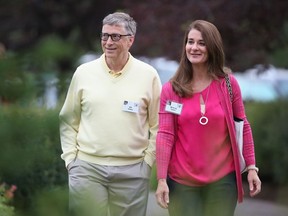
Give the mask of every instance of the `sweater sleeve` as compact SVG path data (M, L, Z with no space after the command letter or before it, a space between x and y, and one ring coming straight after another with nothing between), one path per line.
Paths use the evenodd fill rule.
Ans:
M77 152L77 135L80 121L81 109L81 91L77 91L77 75L76 71L71 81L67 94L64 104L60 112L59 117L60 131L60 135L61 145L63 153L62 153L61 157L65 162L66 168L70 162L75 159Z
M151 101L148 108L148 113L149 133L149 144L147 149L145 153L145 157L144 159L147 164L151 167L152 167L155 161L156 149L156 137L158 129L158 120L159 102L160 98L161 86L160 78L157 76L155 76L152 86L152 92Z
M255 165L255 159L254 144L251 126L249 122L245 113L245 109L241 93L241 90L239 85L235 77L234 76L230 76L231 83L233 91L233 98L232 105L234 117L236 117L244 120L243 137L243 155L247 166L251 165Z
M157 134L156 145L156 155L157 175L157 179L166 179L168 171L169 163L176 136L175 131L175 126L176 116L173 114L165 111L165 107L167 100L171 100L172 98L171 97L172 87L170 83L167 83L163 86L160 98L159 124L159 129Z

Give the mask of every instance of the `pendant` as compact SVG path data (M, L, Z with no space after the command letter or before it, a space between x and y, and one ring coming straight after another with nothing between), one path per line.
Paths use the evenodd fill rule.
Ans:
M206 125L208 122L208 118L204 116L203 116L199 119L199 123L202 125Z

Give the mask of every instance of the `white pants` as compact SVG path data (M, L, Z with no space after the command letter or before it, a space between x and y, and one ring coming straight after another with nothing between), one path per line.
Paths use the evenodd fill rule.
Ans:
M90 163L77 159L69 165L69 207L71 214L69 215L94 216L145 216L147 207L151 169L148 164L144 161L136 164L123 166L106 166Z

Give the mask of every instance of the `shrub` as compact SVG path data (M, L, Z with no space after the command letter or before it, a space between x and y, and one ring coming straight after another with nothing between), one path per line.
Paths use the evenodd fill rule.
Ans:
M264 103L251 103L246 105L247 113L250 122L252 127L255 144L255 148L257 164L260 169L260 175L263 179L262 180L282 185L288 183L288 175L287 171L288 163L288 136L287 129L288 111L287 113L288 105L288 101L274 101L276 102Z
M0 215L3 216L14 216L14 207L10 205L9 205L14 196L14 191L18 188L14 185L13 185L9 188L5 183L1 183L3 184L0 184Z
M0 109L0 137L1 141L0 162L0 175L10 184L16 184L18 189L15 195L15 207L22 209L33 207L35 204L33 198L35 194L44 189L54 188L56 186L66 184L67 180L66 170L60 156L61 152L58 125L58 110L48 110L35 108L33 109L14 107L10 106Z
M37 96L38 92L35 75L23 70L22 62L21 61L21 57L17 56L18 55L14 55L8 57L0 62L0 106L1 102L11 104L11 103L25 105L33 100Z

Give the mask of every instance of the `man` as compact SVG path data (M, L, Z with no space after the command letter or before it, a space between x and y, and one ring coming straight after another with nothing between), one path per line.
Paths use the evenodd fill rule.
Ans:
M159 99L161 88L160 80L156 70L151 66L133 57L129 51L134 41L136 30L136 22L126 13L116 12L105 17L103 21L101 40L103 54L96 60L80 65L77 69L72 78L65 102L60 113L60 134L63 153L61 157L65 162L69 174L70 209L73 214L82 215L141 216L145 216L149 191L149 182L152 166L155 160L155 139L158 127L158 121Z

